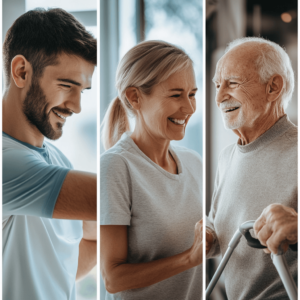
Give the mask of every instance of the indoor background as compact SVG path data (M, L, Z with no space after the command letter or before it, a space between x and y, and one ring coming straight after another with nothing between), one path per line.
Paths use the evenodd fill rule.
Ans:
M189 121L184 139L175 143L197 151L202 157L202 115L203 117L202 81L202 1L196 0L111 0L109 1L100 1L100 85L100 120L102 121L110 101L117 96L117 91L115 87L115 78L117 66L119 61L127 51L138 43L144 40L164 40L179 46L183 48L190 56L194 62L194 66L198 91L196 95L197 103L197 110ZM105 299L105 288L101 278L101 300ZM131 120L131 130L134 130L134 120ZM104 150L101 142L101 154Z
M297 125L297 101L298 89L297 82L298 78L297 69L297 0L290 0L286 1L278 0L266 0L262 1L256 0L224 0L220 1L216 0L206 0L206 167L206 185L207 197L206 201L207 215L209 212L218 160L219 153L227 146L237 141L237 137L232 131L224 129L223 122L219 111L215 103L215 87L212 81L215 71L216 63L223 54L228 43L238 38L248 36L260 36L279 44L285 48L291 60L296 79L295 82L295 90L286 112L292 122ZM227 299L226 294L222 280L209 299L214 300L220 300ZM207 260L207 283L209 282L219 261L213 260Z
M64 127L62 137L56 141L49 141L62 151L71 162L76 170L97 173L97 134L96 136L97 129L97 70L95 70L92 81L92 90L85 90L82 94L81 103L82 109L81 114L75 115L68 119ZM96 37L97 35L97 0L63 0L3 0L2 3L2 42L4 42L6 32L18 17L27 11L38 7L45 8L50 8L59 7L71 13ZM76 283L77 287L77 300L96 300L97 292L97 268L95 267L84 279Z

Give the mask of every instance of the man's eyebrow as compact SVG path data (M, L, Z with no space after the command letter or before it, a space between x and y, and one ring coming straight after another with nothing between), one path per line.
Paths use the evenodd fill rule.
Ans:
M232 75L234 76L229 76L225 77L225 80L236 79L241 79L241 77L239 76Z
M241 79L241 77L236 75L231 75L233 76L227 76L223 79L227 81L233 79ZM214 77L212 80L213 83L217 83L219 79Z
M180 88L175 88L173 89L168 90L170 91L184 91L184 89ZM197 91L198 89L199 88L195 88L191 91Z
M77 86L81 86L81 83L77 82L73 80L69 79L58 78L57 81L60 81L73 84Z
M56 80L60 81L73 84L77 86L81 86L80 87L82 86L81 83L75 81L70 79L64 79L60 78ZM87 87L84 89L91 89L91 86Z

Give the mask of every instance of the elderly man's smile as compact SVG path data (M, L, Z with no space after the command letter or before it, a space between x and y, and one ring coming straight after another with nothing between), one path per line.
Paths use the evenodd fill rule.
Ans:
M229 113L239 109L239 107L234 107L232 108L222 110L226 113Z

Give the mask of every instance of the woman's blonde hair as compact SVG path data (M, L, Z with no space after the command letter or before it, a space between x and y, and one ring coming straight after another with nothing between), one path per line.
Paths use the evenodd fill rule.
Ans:
M104 146L106 150L115 145L123 133L130 130L130 126L127 112L128 113L136 114L125 94L128 87L136 87L142 94L150 95L153 87L169 78L173 74L184 69L192 64L190 57L181 49L176 46L166 42L153 40L140 43L127 52L118 65L116 77L116 87L118 91L118 96L111 102L103 120L102 139Z

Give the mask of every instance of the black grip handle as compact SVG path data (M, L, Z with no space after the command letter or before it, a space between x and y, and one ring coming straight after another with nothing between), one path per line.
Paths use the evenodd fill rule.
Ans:
M267 247L261 244L259 240L252 237L248 229L247 231L245 231L244 235L247 241L247 243L250 247L259 249L263 249L267 248Z
M249 231L250 230L248 230L244 232L244 235L247 241L247 243L250 247L259 249L263 249L267 248L266 246L262 245L258 239L252 237ZM289 248L293 251L297 251L298 249L298 243L297 243L293 245L289 245Z
M291 245L289 245L289 247L291 250L296 252L297 250L298 252L298 243Z

